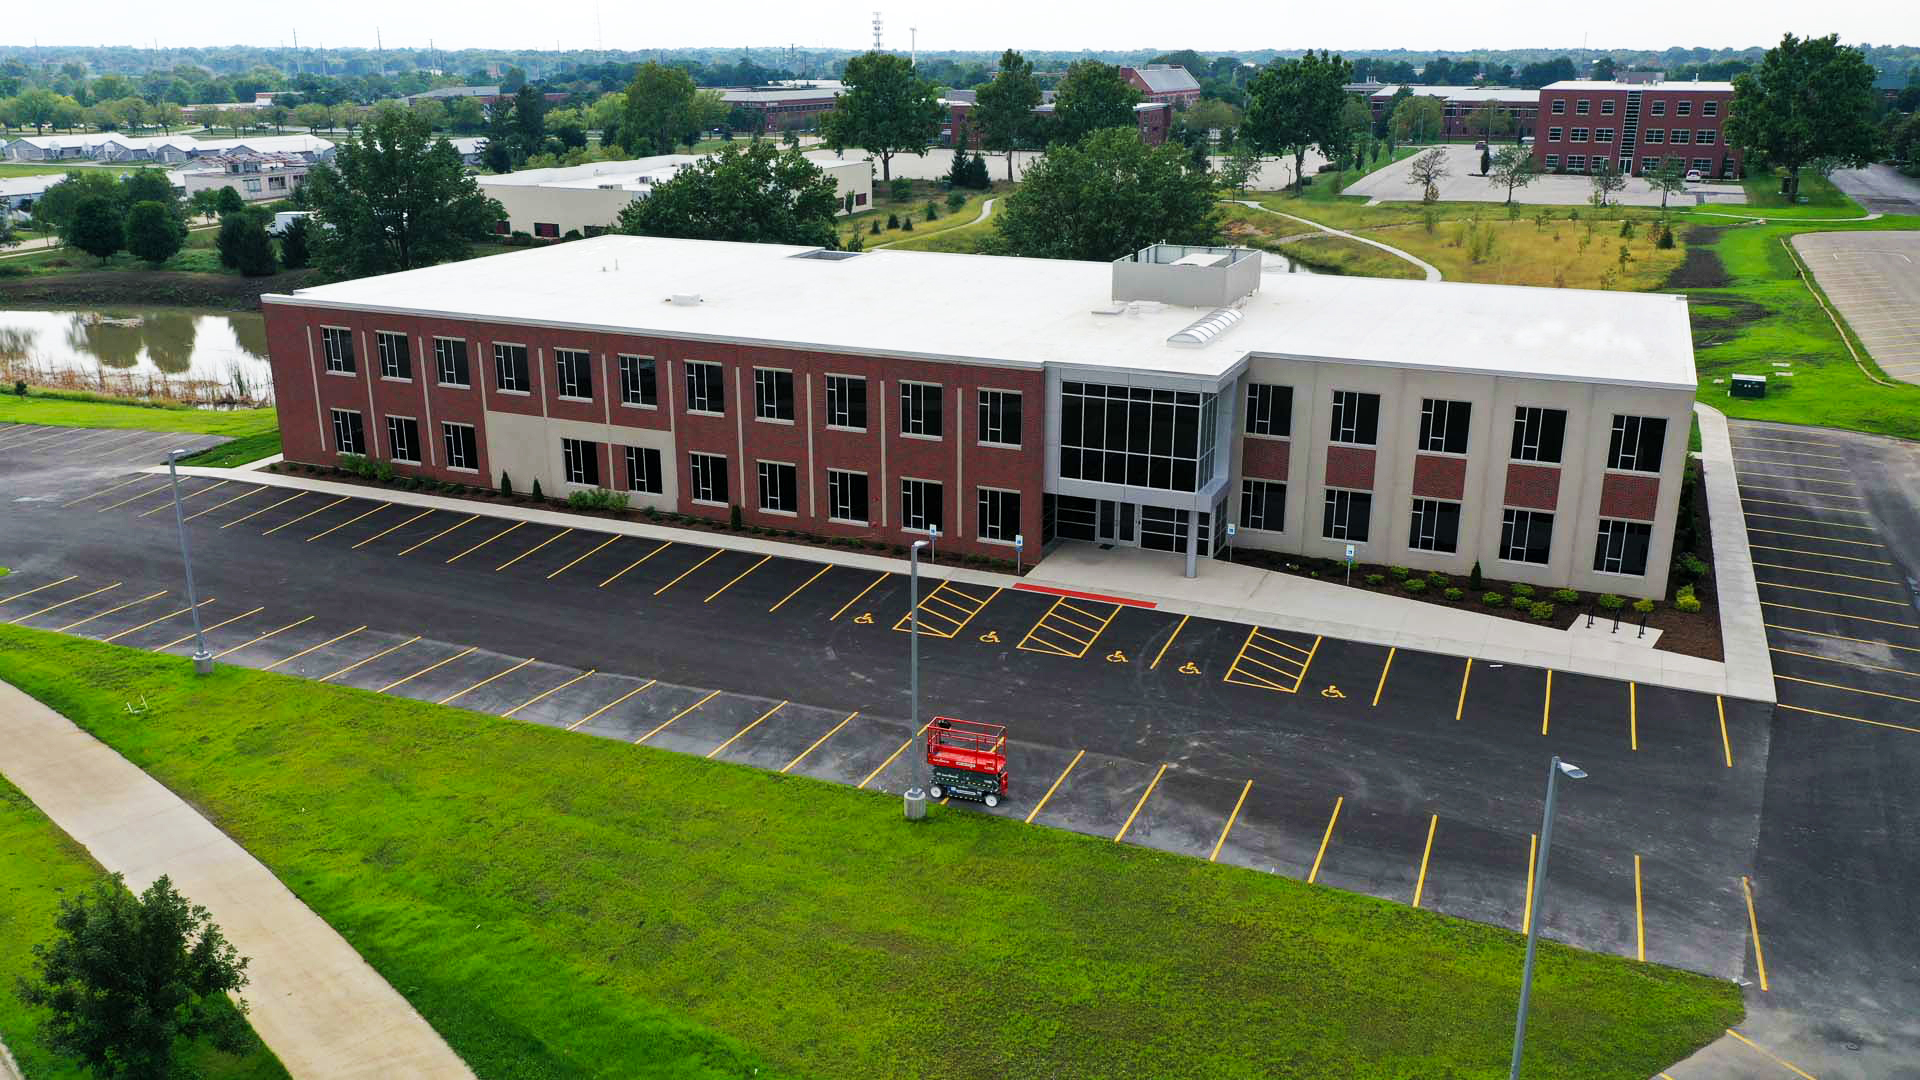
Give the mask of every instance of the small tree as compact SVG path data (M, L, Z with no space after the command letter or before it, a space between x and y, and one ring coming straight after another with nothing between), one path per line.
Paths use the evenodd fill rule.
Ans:
M214 208L218 214L225 215L242 210L245 206L245 201L236 189L229 187L221 187L214 197Z
M1674 193L1685 191L1686 183L1680 161L1676 159L1670 159L1659 171L1646 177L1649 182L1661 195L1661 206L1663 210L1667 207L1669 196Z
M1506 188L1506 204L1512 205L1514 190L1530 185L1539 175L1534 158L1528 148L1520 146L1505 147L1494 157L1489 175L1493 182Z
M1409 183L1421 187L1423 191L1422 201L1429 204L1439 199L1439 181L1451 175L1447 162L1447 151L1442 148L1435 148L1421 153L1412 160L1409 169Z
M1623 189L1625 185L1625 180L1610 159L1603 159L1600 165L1592 175L1592 202L1597 207L1607 207L1610 195Z
M149 200L136 203L128 210L124 226L124 241L126 249L136 257L153 264L163 263L179 251L184 241L183 229L172 209L164 203Z
M1261 159L1258 151L1251 142L1242 140L1237 142L1223 159L1218 174L1221 184L1237 194L1243 194L1258 171Z
M290 220L283 230L280 239L281 261L286 269L304 268L309 264L310 258L307 241L308 233L308 219L300 216Z
M124 229L120 210L114 200L102 195L88 195L76 204L69 219L62 225L59 235L64 242L104 261L121 249L124 239Z
M248 276L264 276L276 272L275 258L271 242L266 232L266 214L258 208L249 208L236 213L223 215L215 246L222 265Z
M190 212L207 220L213 219L218 213L218 195L216 189L204 188L193 193L187 204Z
M221 1049L240 1051L250 1042L242 1002L225 996L246 986L246 961L226 939L205 908L188 903L164 875L136 898L118 873L83 895L62 901L55 922L57 937L33 947L34 973L19 983L19 997L29 1005L51 1010L39 1036L50 1051L75 1059L99 1077L164 1078L171 1074L175 1042L209 1037Z
M1490 175L1492 166L1492 155L1488 148L1482 147L1480 157L1480 173L1484 176Z

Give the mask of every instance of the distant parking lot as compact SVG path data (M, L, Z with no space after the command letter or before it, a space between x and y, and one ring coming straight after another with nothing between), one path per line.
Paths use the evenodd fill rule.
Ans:
M1438 184L1441 200L1505 203L1508 191L1485 176L1474 175L1479 171L1481 151L1468 144L1446 144L1449 176ZM1589 206L1593 190L1590 177L1581 175L1542 174L1529 185L1513 191L1513 202L1531 205ZM1384 167L1349 185L1342 193L1391 201L1420 201L1423 189L1410 181L1411 157ZM1704 204L1745 204L1745 190L1737 183L1690 183L1686 192L1669 196L1669 206L1689 206ZM1661 195L1642 177L1627 176L1624 189L1611 195L1610 202L1632 206L1661 206ZM1490 150L1497 155L1503 144L1495 143Z
M1920 384L1920 232L1856 232L1796 234L1791 240L1820 285L1881 368L1896 379Z

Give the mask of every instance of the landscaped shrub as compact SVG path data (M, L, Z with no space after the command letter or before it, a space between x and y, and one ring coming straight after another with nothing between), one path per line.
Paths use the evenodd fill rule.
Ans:
M622 511L628 508L630 497L627 492L618 492L601 488L596 488L591 490L577 490L570 493L566 501L570 508L584 510L611 511Z
M1556 603L1577 604L1580 599L1579 591L1569 588L1562 588L1552 593L1552 598Z
M1530 617L1536 621L1545 621L1552 618L1555 608L1552 603L1542 602L1535 602L1527 609Z
M729 507L729 527L735 531L740 531L743 527L742 507L738 504L731 504Z
M498 489L499 494L503 497L512 497L514 494L513 486L508 473L504 471L501 474Z
M1480 591L1483 586L1482 570L1479 561L1476 560L1470 572L1469 581L1469 586L1472 591Z
M898 213L890 212L887 217L886 227L889 229L895 229L899 228L899 218Z
M1682 585L1691 585L1703 579L1710 570L1709 564L1691 552L1682 551L1676 558L1674 562L1675 575Z
M537 477L532 483L530 491L530 497L536 501L543 501L544 497L539 479Z
M15 396L24 397L28 396L28 384L23 380L16 380L14 387Z
M1464 595L1464 591L1458 587L1449 587L1444 590L1443 596L1450 601L1458 601L1462 599Z
M1512 586L1511 593L1515 599L1520 599L1524 598L1530 600L1535 594L1535 589L1530 585L1522 583L1518 583Z
M889 193L892 200L897 201L904 201L912 196L912 184L910 179L905 177L895 177L889 183Z
M1626 603L1625 599L1617 594L1603 593L1597 599L1598 606L1605 611L1616 612L1622 609Z
M1507 601L1505 596L1501 593L1497 591L1489 591L1482 594L1481 599L1483 604L1490 607L1501 607L1505 606Z
M1451 585L1450 579L1445 575L1437 572L1433 572L1426 575L1425 579L1428 586L1435 589L1443 589Z
M902 219L901 224L902 231L913 231L915 227L913 217L909 215Z
M1388 572L1395 580L1404 580L1409 576L1410 572L1408 568L1400 566L1394 566L1389 568Z
M1377 587L1385 584L1386 580L1386 575L1379 573L1372 573L1365 575L1364 581L1367 585Z
M1653 600L1649 598L1642 598L1633 603L1633 610L1637 613L1644 615L1650 614L1655 609L1655 604Z
M946 198L946 202L949 212L957 211L963 207L967 200L967 196L959 191L951 191Z
M1680 612L1690 614L1698 613L1702 608L1702 604L1690 587L1679 590L1674 601L1674 608Z
M367 467L368 461L365 455L349 453L338 454L337 468L349 474L356 475L362 475Z
M925 220L930 222L938 219L938 215L935 200L929 199L926 203L924 209Z
M882 230L881 223L877 217L871 221L870 233L874 235L880 234Z
M1417 595L1424 592L1428 586L1426 580L1422 578L1412 578L1403 582L1402 586L1406 592Z

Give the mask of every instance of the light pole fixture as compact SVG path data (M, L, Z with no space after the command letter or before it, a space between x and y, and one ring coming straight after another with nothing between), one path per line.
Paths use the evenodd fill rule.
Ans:
M910 672L911 721L914 732L919 732L920 695L919 691L918 650L919 628L918 605L919 556L922 549L929 546L930 541L920 539L912 544L910 550Z
M1519 1080L1522 1060L1527 1016L1540 922L1540 911L1545 888L1555 809L1558 777L1563 774L1573 780L1585 779L1587 773L1574 764L1564 762L1556 755L1551 759L1533 894L1527 915L1528 923L1527 942L1509 1080Z
M185 529L177 468L177 461L183 450L168 451L167 457L178 536L185 574L186 591L195 639L194 665L197 675L207 675L213 671L213 658L206 644L199 614L191 560L188 535Z

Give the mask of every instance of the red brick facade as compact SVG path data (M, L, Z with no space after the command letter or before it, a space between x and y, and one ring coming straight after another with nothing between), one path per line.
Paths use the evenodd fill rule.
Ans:
M1375 462L1375 449L1333 445L1328 447L1324 482L1330 487L1371 490L1374 484Z
M1510 463L1508 467L1503 506L1550 511L1556 510L1561 477L1560 470L1556 467L1517 463Z
M1242 457L1242 474L1250 477L1283 481L1288 477L1291 445L1290 441L1268 438L1248 437L1244 439Z
M955 132L963 132L968 148L979 150L981 143L980 133L970 120L970 115L975 106L972 102L948 102L949 115L942 131L942 143L948 146L955 146ZM1170 130L1171 106L1162 105L1158 107L1135 110L1137 127L1143 142L1149 145L1159 145L1165 142ZM1044 117L1050 119L1050 113L1040 113Z
M1419 454L1415 458L1411 494L1416 497L1458 501L1463 498L1467 463L1466 458Z
M1656 515L1660 485L1658 476L1608 473L1602 481L1599 515L1604 518L1613 518L1652 521Z
M419 465L395 464L396 472L479 486L498 484L500 467L488 454L486 413L508 413L599 425L600 486L627 489L621 427L670 432L672 448L661 464L678 474L678 512L725 520L728 507L692 503L689 453L702 451L727 458L729 499L750 525L900 543L915 537L900 527L902 477L942 484L943 548L1007 558L1012 545L981 540L977 492L981 486L1019 493L1018 531L1032 538L1042 534L1045 383L1040 371L574 331L561 328L268 304L265 311L285 455L290 462L331 464L337 461L329 409L361 412L369 457L392 460L387 416L415 418L422 448ZM1020 394L1020 434L1018 447L981 444L978 437L978 391L984 388ZM900 433L900 379L939 385L943 433L935 439ZM863 432L826 426L826 375L865 376L868 424ZM869 524L828 522L827 469L866 473ZM754 368L791 370L794 383L793 422L756 419ZM713 361L721 366L726 399L722 416L687 411L685 361ZM795 465L798 509L791 513L759 510L757 461ZM619 354L647 356L656 360L657 405L641 408L621 403ZM556 348L586 350L592 359L591 400L562 399L557 392ZM525 344L533 389L525 394L501 390L495 381L493 343ZM433 349L436 335L465 340L470 374L467 388L440 385ZM383 330L407 335L412 375L406 382L383 378L374 335ZM449 469L440 428L446 421L474 425L478 460L472 470ZM353 334L355 370L351 375L327 372L320 329L345 326ZM549 461L559 461L561 431L547 435ZM514 477L515 487L525 491L532 477Z
M1551 86L1541 91L1534 152L1536 164L1544 172L1592 172L1599 161L1610 161L1617 169L1624 158L1632 175L1647 175L1650 160L1658 168L1675 159L1686 169L1698 169L1707 178L1738 178L1742 166L1739 149L1727 143L1724 128L1732 100L1731 90L1679 82L1606 88ZM1629 117L1630 95L1639 97L1638 117Z

